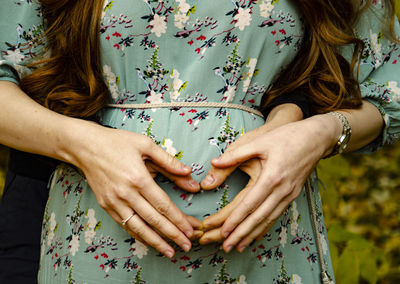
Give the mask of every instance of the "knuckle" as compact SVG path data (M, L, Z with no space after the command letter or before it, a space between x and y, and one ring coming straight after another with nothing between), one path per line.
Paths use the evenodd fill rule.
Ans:
M268 220L269 218L262 215L257 215L259 216L255 216L254 219L254 223L258 225L259 224L264 223L268 223Z
M168 238L174 241L177 241L181 239L181 235L177 230L173 230L167 234Z
M122 200L126 200L128 199L128 195L129 195L127 190L121 189L120 189L115 192L115 193L118 198Z
M274 187L279 185L282 184L285 179L285 177L283 173L278 172L274 172L269 174L269 181L270 185Z
M106 192L101 200L102 200L100 207L101 206L103 208L114 208L115 204L117 203L114 194L107 192L107 194Z
M129 177L129 182L131 186L135 188L139 188L141 189L145 187L145 178L143 176L136 173L132 173Z
M147 223L156 228L160 228L162 224L161 220L155 216L154 215L150 215L152 216L149 216L146 220Z
M243 208L244 206L244 211L249 214L253 213L254 212L256 208L255 208L254 204L253 204L246 199L243 199L242 202L241 201Z
M104 198L99 198L97 201L100 207L104 209L108 208L107 207L107 206L106 202Z
M133 234L141 238L143 238L145 234L145 230L144 226L141 226L135 225L136 223L131 221L129 224L128 222L130 230L134 233Z
M157 211L161 214L165 216L169 215L169 214L171 210L172 205L168 202L159 201L154 205Z
M138 145L139 143L139 148L145 151L152 151L156 145L155 144L152 139L148 137L143 135L142 139L140 139Z

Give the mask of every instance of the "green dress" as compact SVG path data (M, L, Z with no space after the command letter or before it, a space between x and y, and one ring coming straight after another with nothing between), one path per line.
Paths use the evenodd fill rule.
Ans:
M106 0L101 25L101 45L104 79L110 89L110 102L117 104L151 104L167 102L224 102L258 108L262 97L281 70L296 56L303 37L303 24L294 1L284 0L176 0ZM190 252L186 253L179 249L172 259L166 258L152 248L130 237L98 204L84 177L72 168L62 164L56 171L50 184L50 195L43 223L41 257L39 283L276 283L320 283L320 269L314 235L320 234L324 256L323 263L333 277L325 226L323 219L316 175L311 176L313 184L313 202L316 206L318 223L317 230L313 230L305 191L290 205L263 239L254 243L242 253L224 253L217 244L203 246L195 244ZM229 145L243 134L264 124L263 118L246 111L226 108L188 107L133 109L106 108L100 114L102 124L143 134L150 137L161 147L184 163L193 167L192 177L200 182L210 167L210 160L224 152ZM378 107L385 119L386 127L381 138L364 149L371 150L399 138L400 126L400 89L399 83L400 61L399 46L389 42L383 36L378 17L384 11L379 0L373 7L377 13L370 12L360 19L357 34L366 44L361 63L360 82L363 96ZM30 0L4 0L1 6L0 17L1 79L18 83L18 77L30 72L24 64L36 56L39 48L33 39L43 31L40 7ZM218 188L210 192L186 193L161 176L156 181L183 212L201 219L220 210L244 187L249 178L237 170ZM349 49L343 49L343 54L349 57Z

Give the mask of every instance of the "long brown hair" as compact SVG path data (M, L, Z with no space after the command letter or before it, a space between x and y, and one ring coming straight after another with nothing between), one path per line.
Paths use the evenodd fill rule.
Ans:
M21 88L38 102L53 110L66 115L78 117L89 117L105 106L108 95L107 87L104 83L100 63L99 28L104 0L40 0L48 27L45 35L47 43L46 48L51 51L50 57L35 64L35 71L21 80ZM295 0L296 4L302 13L305 21L305 33L303 43L299 54L276 81L265 97L264 106L276 97L300 88L306 92L315 113L322 113L338 108L356 108L361 105L361 96L358 83L354 73L364 43L356 37L353 32L354 24L362 11L368 7L373 0ZM339 47L350 44L354 44L354 53L350 63L338 51ZM387 0L387 6L391 11L390 31L393 35L394 14L392 0Z
M23 90L38 102L53 110L66 115L77 117L88 117L96 113L107 102L108 94L108 89L103 80L102 69L100 63L100 43L99 38L100 22L104 0L40 0L47 29L44 35L46 42L46 50L50 51L49 57L33 64L34 70L31 74L22 78L20 85Z

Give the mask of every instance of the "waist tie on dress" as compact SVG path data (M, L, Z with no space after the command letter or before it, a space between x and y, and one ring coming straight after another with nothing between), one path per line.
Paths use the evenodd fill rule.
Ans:
M107 104L106 106L111 108L130 109L147 109L162 108L181 107L188 108L192 107L197 108L225 108L236 109L248 112L256 115L264 119L264 116L259 110L242 105L229 103L209 102L166 102L168 103L149 104L151 103L141 104Z

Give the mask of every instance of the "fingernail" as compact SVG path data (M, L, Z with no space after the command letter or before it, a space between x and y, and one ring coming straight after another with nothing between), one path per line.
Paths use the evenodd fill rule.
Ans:
M194 233L193 238L198 239L202 236L203 236L204 232L201 230L195 230Z
M199 186L197 182L196 181L192 179L192 180L189 181L189 185L193 188L197 188Z
M245 250L246 246L242 246L238 248L238 251L241 253Z
M186 171L190 171L193 169L187 165L183 165L183 169Z
M229 232L223 232L222 235L224 238L227 238L229 234Z
M211 185L214 181L214 179L212 175L207 175L204 179L204 181L203 181L205 185Z
M193 231L191 230L187 230L189 231L185 231L184 234L189 238L191 238L193 235Z
M221 160L221 156L218 157L214 158L213 157L212 162L217 162Z
M183 244L182 247L186 253L187 252L190 250L190 245L188 244Z
M168 258L172 258L174 254L174 252L170 250L166 250L168 251L165 251L164 255L168 257Z
M225 250L225 252L230 252L232 250L233 246L232 245L228 245Z

